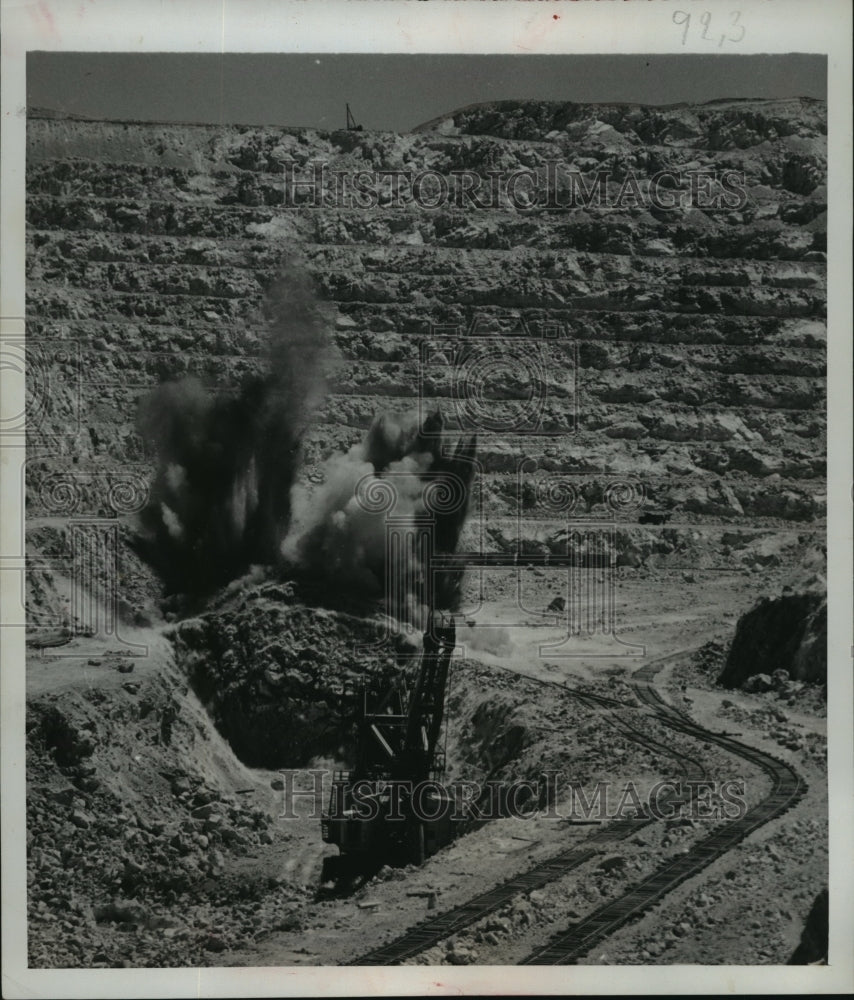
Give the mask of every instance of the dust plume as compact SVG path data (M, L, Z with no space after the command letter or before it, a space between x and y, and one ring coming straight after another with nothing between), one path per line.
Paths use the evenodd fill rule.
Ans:
M252 565L273 563L290 520L291 490L301 458L301 440L312 413L324 395L323 368L331 356L325 323L306 273L293 265L267 292L263 309L267 341L267 373L246 379L235 393L211 392L193 377L160 385L141 402L136 423L143 438L156 451L157 465L149 504L141 515L139 550L159 571L168 592L202 596L243 573Z
M345 588L368 596L389 598L388 612L398 618L418 623L427 604L452 607L461 581L461 572L435 574L431 593L424 572L428 552L454 552L468 509L470 489L475 469L476 442L474 437L461 438L452 450L438 410L421 424L416 413L400 417L385 415L376 418L364 439L345 453L332 456L322 468L323 484L314 489L300 482L293 487L292 526L281 547L285 562L293 571L323 578L331 588ZM402 550L393 558L388 540L388 524L393 520ZM427 520L430 526L427 554L418 539L418 532Z

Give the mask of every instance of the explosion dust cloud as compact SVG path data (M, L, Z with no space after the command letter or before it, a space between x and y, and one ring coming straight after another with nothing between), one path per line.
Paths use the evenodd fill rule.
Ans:
M156 450L157 462L150 502L141 515L140 548L160 574L169 593L204 594L245 572L251 564L273 562L290 519L290 492L300 461L300 443L312 413L324 396L324 366L331 356L324 318L319 310L308 276L297 267L275 283L267 294L264 306L268 344L268 373L247 379L235 394L208 391L196 378L161 384L141 402L137 423L144 441Z
M292 526L281 548L285 561L297 571L321 575L335 585L378 597L385 593L390 599L389 613L401 619L421 621L424 603L453 606L460 582L461 572L437 574L429 600L425 588L425 559L416 542L418 523L430 523L428 552L454 552L465 520L475 468L476 442L474 436L461 438L452 450L440 411L434 412L421 424L416 413L396 417L385 413L376 418L364 439L345 453L329 457L323 468L323 484L314 489L300 483L293 489ZM386 519L393 518L398 536L409 549L402 563L391 564ZM394 573L403 578L388 580Z
M450 608L458 595L462 570L433 575L429 594L425 574L427 551L416 539L416 523L430 522L428 550L444 553L455 551L467 511L476 462L476 439L470 436L451 442L438 409L421 422L417 414L377 416L362 442L325 460L320 487L297 480L302 460L301 441L325 392L325 377L334 357L326 332L327 326L307 275L300 268L290 270L269 290L265 302L268 348L268 374L248 378L236 393L211 392L193 377L162 384L142 401L138 415L139 432L158 455L150 502L142 513L138 547L159 572L168 593L201 598L247 572L252 565L278 565L285 575L309 577L331 592L346 587L351 593L376 598L390 595L388 613L415 623L420 620L426 603ZM387 515L403 530L404 559L391 566L387 543ZM378 507L374 500L386 492L393 501Z

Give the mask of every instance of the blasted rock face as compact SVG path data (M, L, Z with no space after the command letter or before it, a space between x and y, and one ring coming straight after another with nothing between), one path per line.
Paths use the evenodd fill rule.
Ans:
M817 592L807 592L762 599L747 613L740 618L726 664L718 680L725 688L744 687L749 679L758 675L772 676L778 671L787 671L791 679L826 684L827 670L827 602L825 596Z

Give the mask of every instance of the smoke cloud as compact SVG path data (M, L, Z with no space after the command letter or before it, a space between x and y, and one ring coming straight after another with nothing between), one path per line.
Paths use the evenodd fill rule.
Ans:
M284 575L312 580L330 598L337 591L360 597L387 598L387 613L421 626L427 607L455 607L463 571L426 572L430 554L454 552L465 520L476 463L476 439L472 436L452 442L438 410L421 423L417 414L378 416L359 445L325 460L320 487L297 481L302 460L301 441L326 390L324 378L335 358L326 333L328 323L317 303L309 276L293 265L266 295L267 372L247 380L234 392L212 392L193 378L161 384L141 402L137 420L141 436L156 451L157 463L149 503L140 516L137 550L157 569L169 594L200 599L259 565L278 564ZM389 524L397 534L389 543Z
M245 572L252 564L273 562L291 519L291 490L300 462L300 443L311 416L325 393L323 370L332 357L325 324L306 273L293 265L265 296L264 315L268 339L267 374L247 379L236 393L211 392L194 378L162 384L142 401L136 422L143 439L156 451L157 465L149 504L142 513L138 547L160 573L168 592L202 596Z
M323 465L323 485L313 489L303 483L293 487L292 526L282 545L282 556L294 571L323 577L331 586L389 599L388 614L420 624L427 604L449 608L456 603L462 572L434 574L431 585L423 573L429 552L454 552L467 513L471 484L475 470L476 438L462 438L452 451L444 429L441 413L437 411L420 424L415 413L400 417L382 415L375 420L363 441L344 454L334 455ZM393 520L398 546L394 551L389 541L388 525ZM426 551L423 533L426 518L429 534Z

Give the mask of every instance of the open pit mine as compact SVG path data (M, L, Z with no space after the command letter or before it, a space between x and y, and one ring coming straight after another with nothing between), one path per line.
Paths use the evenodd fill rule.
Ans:
M827 960L826 596L826 104L795 98L656 107L515 102L468 106L407 133L85 120L30 108L27 129L27 424L26 499L28 948L31 968L448 964L775 964Z

